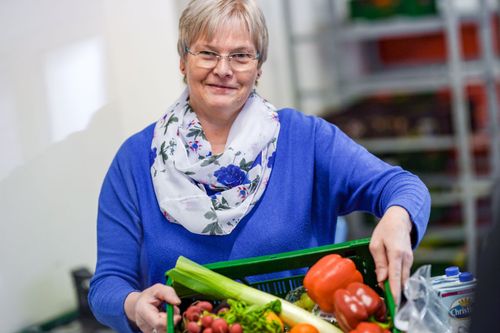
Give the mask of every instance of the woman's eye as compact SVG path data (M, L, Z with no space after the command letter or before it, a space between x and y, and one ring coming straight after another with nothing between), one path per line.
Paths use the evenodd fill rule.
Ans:
M204 50L206 51L200 51L199 54L204 57L212 58L216 58L217 56L216 52L208 51Z
M232 54L231 57L236 60L246 60L251 58L251 55L246 53L234 53L236 54Z

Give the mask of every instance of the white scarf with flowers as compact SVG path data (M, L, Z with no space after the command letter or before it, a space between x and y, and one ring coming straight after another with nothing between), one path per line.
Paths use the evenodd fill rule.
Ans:
M205 136L198 118L188 103L189 98L187 89L163 117L156 123L151 148L152 161L151 172L154 188L159 206L163 214L168 221L179 224L191 232L204 235L228 235L260 199L267 185L273 165L280 126L275 107L259 96L256 92L252 92L230 129L224 152L218 155L212 155L211 147Z

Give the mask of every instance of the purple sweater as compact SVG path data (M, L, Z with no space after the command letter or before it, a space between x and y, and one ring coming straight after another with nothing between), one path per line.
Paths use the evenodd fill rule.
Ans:
M190 233L180 225L167 222L161 213L157 203L150 174L150 150L154 124L129 138L118 151L105 178L100 195L97 226L98 252L96 270L90 286L89 302L94 314L98 320L120 332L133 332L124 313L124 301L129 292L142 290L155 283L165 283L164 272L174 266L179 254L199 263L207 263L295 250L333 243L337 217L359 209L381 217L387 208L394 205L402 206L408 211L414 224L413 245L417 245L425 232L430 210L430 198L427 188L417 177L399 168L388 165L354 142L335 126L317 117L305 115L292 109L279 110L281 126L273 171L266 190L258 203L230 234L225 236L204 236Z

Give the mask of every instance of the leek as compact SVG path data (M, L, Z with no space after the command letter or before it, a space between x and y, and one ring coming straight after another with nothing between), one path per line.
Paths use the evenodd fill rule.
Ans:
M282 303L282 309L280 316L284 323L291 327L299 323L308 323L316 327L320 333L339 333L343 332L333 325L301 308L275 296L235 281L196 263L184 257L180 256L177 261L175 267L166 273L174 282L200 294L218 299L234 299L257 305L264 305L277 299Z

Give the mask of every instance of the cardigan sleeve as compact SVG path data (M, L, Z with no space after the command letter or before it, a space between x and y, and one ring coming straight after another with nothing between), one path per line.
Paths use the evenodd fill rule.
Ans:
M397 166L392 166L373 155L360 145L355 142L334 125L321 120L317 130L316 154L321 156L319 159L323 170L328 173L329 185L333 192L330 196L337 206L339 215L344 215L356 210L367 211L380 218L390 206L400 206L406 209L409 214L413 224L412 233L412 244L415 248L424 236L430 213L430 194L423 182L415 175Z
M130 324L124 310L124 300L130 292L142 290L141 285L140 254L142 234L141 224L138 217L137 208L134 198L134 185L132 179L128 174L122 146L121 150L122 156L118 153L109 169L102 186L99 201L97 223L97 240L98 246L96 270L90 284L89 297L89 304L96 318L104 324L120 332L136 332Z

